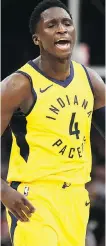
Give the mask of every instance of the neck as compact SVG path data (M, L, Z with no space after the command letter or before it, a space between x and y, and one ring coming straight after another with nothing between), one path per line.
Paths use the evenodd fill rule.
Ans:
M54 57L50 57L50 55L41 55L38 60L38 67L49 77L59 80L64 81L70 74L70 57L66 59L62 60L58 59Z

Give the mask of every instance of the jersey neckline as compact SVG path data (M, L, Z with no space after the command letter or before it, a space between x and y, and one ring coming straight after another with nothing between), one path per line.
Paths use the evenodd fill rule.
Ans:
M48 76L40 69L38 67L31 59L29 62L28 60L28 64L31 66L37 71L41 74L46 78L55 83L65 88L72 82L74 75L74 69L73 64L71 61L70 68L70 75L66 78L67 79L63 81L54 79Z

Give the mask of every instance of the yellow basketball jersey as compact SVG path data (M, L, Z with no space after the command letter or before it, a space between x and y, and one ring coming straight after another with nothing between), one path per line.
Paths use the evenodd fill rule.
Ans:
M19 122L17 116L13 125L13 139L7 181L33 182L39 179L42 180L61 180L75 184L82 184L87 182L90 180L91 164L92 160L91 156L90 137L91 122L93 109L94 99L89 79L86 70L82 65L72 61L70 68L70 76L64 81L59 81L46 77L37 67L33 61L30 61L18 70L29 77L32 82L32 91L35 96L35 100L27 115L19 113L20 117ZM14 126L19 130L17 135L14 130Z

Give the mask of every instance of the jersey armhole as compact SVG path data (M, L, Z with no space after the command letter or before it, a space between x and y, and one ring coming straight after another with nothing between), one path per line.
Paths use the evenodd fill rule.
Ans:
M27 113L23 113L26 115L24 116L28 116L31 112L37 100L37 95L33 87L33 84L32 79L30 75L20 70L15 72L15 73L19 73L23 75L28 78L31 86L31 91L33 95L34 99L34 101L29 109Z
M86 68L83 64L81 64L83 68L84 69L89 83L93 96L94 96L94 91L90 77L88 72Z

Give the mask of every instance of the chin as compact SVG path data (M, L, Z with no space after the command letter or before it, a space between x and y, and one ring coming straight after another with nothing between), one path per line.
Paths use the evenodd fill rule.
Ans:
M72 54L73 53L64 54L62 53L61 55L57 54L56 57L60 60L69 60Z

